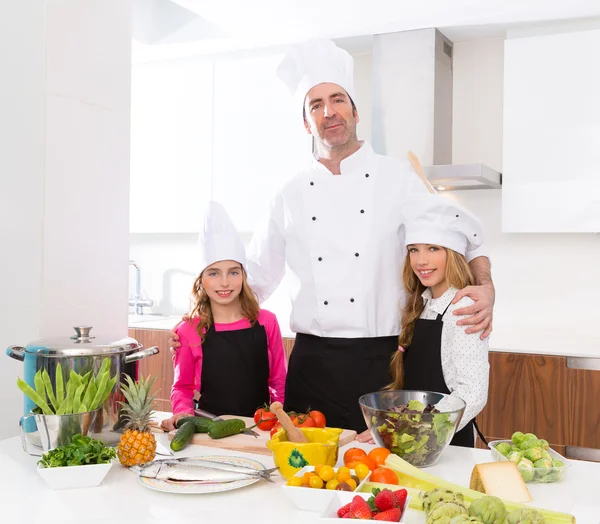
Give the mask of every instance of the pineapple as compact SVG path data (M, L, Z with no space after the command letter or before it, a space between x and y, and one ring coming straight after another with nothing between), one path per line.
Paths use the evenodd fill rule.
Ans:
M144 464L153 461L155 457L156 441L153 433L149 431L148 426L153 414L152 407L154 396L149 394L156 377L144 379L142 375L136 383L126 374L125 378L128 385L122 385L121 390L127 402L119 402L123 408L121 414L125 424L125 430L120 439L117 450L117 454L120 462L127 467Z

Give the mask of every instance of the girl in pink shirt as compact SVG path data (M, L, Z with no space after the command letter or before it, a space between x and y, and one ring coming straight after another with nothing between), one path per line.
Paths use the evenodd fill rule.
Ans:
M252 417L258 406L276 401L283 402L286 376L286 362L280 329L275 314L259 308L257 299L246 280L244 248L223 208L212 202L210 209L210 223L218 222L218 234L205 225L204 235L201 234L200 246L203 251L203 269L194 283L192 293L192 305L189 317L176 328L181 344L174 358L174 381L171 392L173 416L161 424L167 429L173 429L178 419L193 414L195 406L194 391L200 391L199 408L217 415L227 414ZM228 235L223 232L224 225L229 223Z

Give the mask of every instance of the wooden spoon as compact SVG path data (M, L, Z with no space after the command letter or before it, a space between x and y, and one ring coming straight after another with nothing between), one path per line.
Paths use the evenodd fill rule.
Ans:
M283 409L283 405L279 402L275 402L271 404L270 409L277 417L282 427L287 433L289 441L294 442L308 442L306 437L301 430L294 425L290 418L287 414Z
M430 193L434 194L436 193L432 186L425 176L420 162L416 156L412 151L408 151L408 158L418 176L420 177Z

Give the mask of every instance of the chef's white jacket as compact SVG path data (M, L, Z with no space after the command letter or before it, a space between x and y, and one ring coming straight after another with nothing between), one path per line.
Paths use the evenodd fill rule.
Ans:
M292 307L290 325L293 332L328 337L354 338L391 336L400 334L400 308L404 299L402 271L405 258L404 231L400 213L403 203L414 192L427 192L425 185L412 169L410 163L376 154L368 143L364 142L359 150L341 162L340 175L333 175L316 157L309 166L287 182L275 196L263 225L255 233L247 253L249 283L262 301L266 300L279 285L287 269L290 275ZM483 246L467 253L467 261L486 254Z

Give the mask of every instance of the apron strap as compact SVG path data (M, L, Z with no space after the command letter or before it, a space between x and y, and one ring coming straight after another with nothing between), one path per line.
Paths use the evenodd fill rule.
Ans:
M488 445L488 443L486 439L483 435L478 427L477 423L476 423L475 419L473 419L473 423L477 433L480 438L487 447Z
M442 313L437 315L436 320L442 320L443 317L446 313L448 309L452 303L453 302L450 302Z

